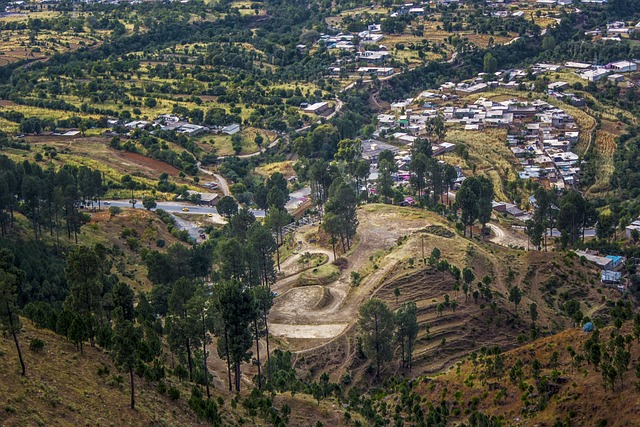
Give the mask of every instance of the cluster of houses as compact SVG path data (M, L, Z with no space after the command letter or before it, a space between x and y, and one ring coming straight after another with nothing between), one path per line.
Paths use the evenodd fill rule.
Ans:
M621 36L627 36L634 32L640 31L640 22L633 26L629 26L623 21L615 21L606 24L606 28L602 29L597 29L584 32L586 35L590 35L596 37L601 37L606 40L621 41Z
M135 120L124 124L123 126L131 131L135 129L148 129L153 128L168 131L172 131L189 136L194 136L210 132L221 134L232 135L240 132L241 128L240 124L232 124L225 126L206 126L193 124L173 114L162 114L152 121L142 120ZM108 120L109 127L114 127L118 125L118 120Z
M625 261L624 257L616 255L601 255L595 251L587 250L583 251L579 250L574 251L578 256L583 257L588 261L596 265L601 271L601 282L614 287L623 292L628 291L628 283L622 280L622 271Z
M519 173L520 179L531 179L548 183L548 186L563 189L576 184L580 168L580 157L571 150L579 140L579 129L574 118L563 110L541 100L537 100L530 103L520 104L517 125L509 127L507 142L515 157L519 159L522 169Z
M392 176L393 180L399 185L408 183L411 176L409 169L411 160L411 149L412 143L408 142L402 146L394 145L375 139L362 140L362 158L369 161L371 165L367 188L371 193L375 192L374 188L379 176L378 171L378 162L380 154L384 151L391 151L394 155L394 160L397 170ZM460 185L465 178L460 167L455 166L457 173L457 177L454 183L454 188ZM454 148L454 144L444 143L450 148L449 151ZM435 156L440 146L433 146ZM441 150L439 154L444 153ZM440 163L445 163L441 160Z
M606 78L610 81L619 82L624 80L624 74L636 72L638 68L638 62L626 60L619 60L603 65L594 66L590 64L582 63L569 63L576 71L577 75L588 81L594 82L598 82Z

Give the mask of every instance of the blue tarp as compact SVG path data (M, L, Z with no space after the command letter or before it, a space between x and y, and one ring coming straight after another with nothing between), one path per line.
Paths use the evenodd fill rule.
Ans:
M593 323L589 322L588 322L584 325L583 330L585 332L592 332L594 330L594 326Z

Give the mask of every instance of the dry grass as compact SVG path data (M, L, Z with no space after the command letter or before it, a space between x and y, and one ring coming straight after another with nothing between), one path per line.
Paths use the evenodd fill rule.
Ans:
M7 426L63 425L68 426L84 424L87 420L106 425L151 425L163 421L175 425L200 425L190 411L184 399L176 402L171 402L168 397L159 394L153 386L136 376L137 386L137 407L135 411L129 408L128 377L123 376L123 385L113 381L120 373L113 365L109 356L96 348L85 347L85 354L81 355L71 343L47 330L37 330L25 319L24 332L20 338L27 368L27 377L21 377L17 371L18 365L16 353L11 341L5 338L0 339L0 349L4 355L0 360L0 372L3 379L0 383L0 393L3 397L4 408L0 413L0 424ZM40 353L28 351L28 343L31 338L43 339L46 348ZM98 368L107 366L111 374L102 377L97 374ZM185 387L176 384L187 397Z
M295 175L296 174L293 168L294 161L285 161L281 162L278 162L266 164L258 167L254 170L256 174L265 177L269 177L275 173L278 172L282 174L287 178Z
M564 379L557 394L550 396L548 403L541 410L532 412L527 418L522 413L529 402L535 402L537 394L527 397L528 392L523 392L506 376L483 379L485 371L481 364L466 361L457 369L452 369L444 375L433 378L420 384L416 392L430 401L442 399L455 399L462 407L466 407L473 399L477 401L478 410L489 415L503 416L507 419L525 419L525 425L552 425L557 420L571 417L572 425L595 425L601 420L608 421L602 425L613 426L635 425L639 415L637 405L628 402L637 402L637 393L632 384L634 377L632 368L625 373L625 386L622 390L618 380L615 392L603 390L601 373L583 362L578 370L573 368L569 354L566 349L570 346L580 353L588 336L579 329L571 329L556 335L541 339L522 347L502 354L507 372L519 359L524 363L523 371L525 383L535 388L535 381L531 376L531 365L536 358L542 363L541 375L552 377L553 369L550 365L551 354L558 352L558 361L557 374ZM640 351L638 344L634 339L631 345L631 359L636 360ZM601 340L608 340L610 331L608 327L600 333ZM631 325L627 324L623 328L623 333L631 334ZM453 422L461 421L467 417L453 415ZM487 383L498 385L492 390ZM504 387L504 394L500 391Z
M232 147L231 135L216 135L208 134L198 137L199 144L208 151L206 145L210 145L217 150L217 154L220 156L227 156L236 154ZM241 135L244 141L240 155L256 153L258 151L258 147L254 142L256 135L261 134L264 139L263 146L267 146L274 136L273 133L253 128L244 128L239 134Z
M509 201L503 190L503 183L517 176L517 161L513 154L506 145L506 130L500 129L487 129L481 132L475 131L466 131L458 129L452 129L447 132L447 141L457 144L464 144L468 149L470 159L466 160L454 156L456 163L465 169L466 174L471 174L472 165L476 165L476 173L487 176L493 182L496 200Z

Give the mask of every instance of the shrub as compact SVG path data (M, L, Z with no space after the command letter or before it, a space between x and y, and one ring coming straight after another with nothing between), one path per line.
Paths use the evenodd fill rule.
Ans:
M45 343L44 341L38 338L33 338L35 339L31 339L29 346L30 350L35 352L39 352L44 349Z
M103 365L99 367L97 371L97 374L101 377L109 375L110 371L109 367L105 365Z
M126 242L130 249L134 251L136 251L139 247L139 241L137 238L133 237L130 237L126 239Z
M116 206L110 206L109 209L110 216L113 217L117 215L122 212L122 209L120 207Z
M178 400L180 397L180 392L177 388L173 387L170 387L168 390L168 395L171 400Z

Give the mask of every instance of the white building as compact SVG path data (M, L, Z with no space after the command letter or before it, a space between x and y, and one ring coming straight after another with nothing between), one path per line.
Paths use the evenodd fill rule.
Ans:
M612 70L616 71L618 73L632 72L637 71L637 64L631 61L621 60L623 61L618 61L607 64L606 68Z
M610 73L610 70L599 68L601 69L598 69L588 70L578 75L580 76L580 77L589 81L595 82L599 81Z

